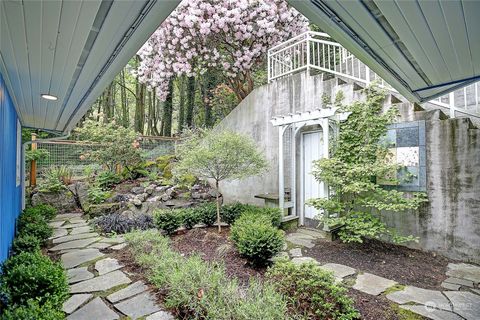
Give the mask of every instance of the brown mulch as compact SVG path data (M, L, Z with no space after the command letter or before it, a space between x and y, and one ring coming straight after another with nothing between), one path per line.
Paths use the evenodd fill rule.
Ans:
M446 268L448 263L452 261L444 257L428 252L408 248L403 246L386 243L375 240L368 240L361 244L348 244L337 241L330 242L325 240L320 240L313 249L303 249L305 256L313 257L321 263L335 263L347 265L360 271L370 273L396 281L400 284L417 286L425 289L442 290L440 285L446 278Z
M237 277L241 283L246 283L252 277L259 278L263 278L266 268L254 268L248 264L246 260L240 256L234 248L233 244L229 239L229 228L223 227L220 234L216 228L197 228L172 236L172 248L186 256L194 254L199 254L204 261L224 263L228 277Z

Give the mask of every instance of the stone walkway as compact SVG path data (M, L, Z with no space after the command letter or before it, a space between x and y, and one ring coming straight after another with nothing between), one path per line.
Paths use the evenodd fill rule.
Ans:
M63 310L67 315L67 320L92 320L96 319L111 320L125 318L132 319L161 320L170 320L174 319L172 315L164 310L157 304L153 295L142 281L132 282L127 273L122 270L122 265L115 259L101 252L100 249L109 248L115 250L120 250L126 246L125 240L121 237L108 238L102 237L91 228L81 214L77 213L59 214L50 224L54 229L54 234L51 239L53 244L48 251L60 253L62 262L67 271L71 297L63 304Z
M353 288L371 295L377 296L383 294L391 301L398 304L401 308L406 309L430 319L439 320L480 320L480 267L463 263L455 264L449 263L446 274L448 278L441 284L445 291L429 290L412 286L404 286L392 280L358 270L342 264L328 263L320 266L332 272L338 282L348 281L348 283L353 283ZM324 238L324 233L315 230L299 228L295 233L290 233L286 236L287 244L279 255L283 257L287 256L296 264L308 262L320 263L313 258L307 256L303 256L302 249L315 247L317 239Z

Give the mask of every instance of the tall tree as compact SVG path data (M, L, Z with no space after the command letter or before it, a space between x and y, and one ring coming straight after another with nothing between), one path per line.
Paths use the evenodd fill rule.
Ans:
M230 88L235 92L239 101L243 99L253 88L252 71L264 61L268 48L302 32L308 30L308 21L299 12L289 6L285 0L265 0L261 1L241 0L234 1L228 0L190 0L182 2L151 37L139 52L142 61L138 70L139 79L157 88L160 99L165 100L168 92L169 79L175 75L185 74L190 77L203 73L207 70L217 69L224 75Z
M136 100L134 120L134 127L135 131L143 134L144 130L145 112L145 93L146 85L140 82L137 77L137 82L135 87L136 89L135 94ZM138 55L135 58L137 68L139 65L140 59Z
M173 79L171 79L168 84L168 93L166 99L164 103L163 123L162 134L164 136L171 136L172 132L172 128L173 100Z
M179 98L178 119L178 132L180 133L182 132L184 128L185 116L185 77L181 76L177 82L178 84Z
M187 82L186 94L187 98L185 118L185 126L189 128L193 128L193 116L195 100L195 77L191 76L193 77L188 77Z

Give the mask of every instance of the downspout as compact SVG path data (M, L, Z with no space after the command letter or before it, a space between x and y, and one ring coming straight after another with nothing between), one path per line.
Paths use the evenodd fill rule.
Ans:
M26 193L25 188L25 180L26 174L25 161L25 157L26 147L34 142L37 143L46 142L54 140L63 140L69 138L71 134L71 131L68 131L65 135L61 136L44 139L41 139L33 141L28 141L22 144L22 171L23 173L21 181L22 197L22 210L24 210L26 205L25 200Z

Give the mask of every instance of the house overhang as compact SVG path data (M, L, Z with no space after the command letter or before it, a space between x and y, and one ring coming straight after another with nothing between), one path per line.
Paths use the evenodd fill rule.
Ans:
M477 34L480 29L480 1L435 1L367 0L361 1L323 0L287 0L292 5L367 65L376 73L411 101L424 102L446 94L459 88L480 80L480 45Z
M22 125L26 127L44 129L54 132L69 132L88 110L96 99L168 15L174 10L181 0L87 0L65 1L54 0L18 1L0 1L0 71L4 78ZM56 101L45 100L40 95L48 93L57 97Z

